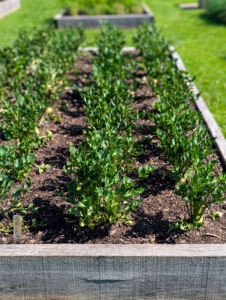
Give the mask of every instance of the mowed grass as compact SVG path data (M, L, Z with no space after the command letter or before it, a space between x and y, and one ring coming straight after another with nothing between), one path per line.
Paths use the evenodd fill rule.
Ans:
M203 97L206 103L221 129L226 137L226 26L205 17L204 10L197 10L183 11L178 6L179 3L193 2L190 0L146 0L146 2L155 15L155 22L157 27L161 29L162 33L178 51L182 58L191 76L196 76L195 82ZM31 30L35 26L43 26L50 25L55 14L60 11L67 2L67 0L21 0L22 8L1 20L0 21L0 46L10 45L17 36L19 29ZM95 45L95 37L99 30L86 30L86 36L87 40L86 45L91 46ZM132 45L132 40L133 30L127 29L125 31L127 47Z
M21 8L0 20L0 46L7 46L12 44L12 42L17 38L19 30L31 30L35 27L40 27L49 26L53 23L53 19L54 15L64 8L72 0L21 0ZM98 32L98 29L94 30L87 30L86 33L87 41L87 45L91 46L95 46L95 37ZM125 30L127 44L131 44L133 30Z
M51 23L53 19L53 15L57 13L62 7L62 0L21 0L21 8L0 20L0 46L4 45L10 45L16 38L20 30L32 30L36 26L45 26Z

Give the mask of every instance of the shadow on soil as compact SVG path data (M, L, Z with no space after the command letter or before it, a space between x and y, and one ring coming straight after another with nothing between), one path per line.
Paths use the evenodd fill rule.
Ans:
M147 236L151 236L155 235L156 237L155 241L158 243L160 242L164 242L165 239L170 236L168 233L169 225L169 221L165 220L163 220L163 216L162 212L159 212L155 214L157 215L150 216L146 215L141 209L137 213L135 219L135 224L131 229L126 232L126 236L129 237L140 237L144 238Z

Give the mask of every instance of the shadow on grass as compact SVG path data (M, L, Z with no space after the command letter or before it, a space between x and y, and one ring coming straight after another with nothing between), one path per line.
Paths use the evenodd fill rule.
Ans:
M47 25L55 27L54 24L54 16L51 18L45 19L43 23L45 25Z
M206 24L216 26L226 26L226 24L225 24L221 21L214 17L210 16L205 12L203 12L199 14L198 17L206 23Z

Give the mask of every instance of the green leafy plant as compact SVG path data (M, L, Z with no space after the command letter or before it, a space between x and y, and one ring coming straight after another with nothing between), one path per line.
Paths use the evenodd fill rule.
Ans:
M201 162L209 155L213 152L212 146L214 142L208 136L208 132L206 128L202 123L199 115L195 111L185 110L183 111L175 110L172 112L166 112L155 115L153 118L156 124L156 134L161 143L160 146L169 164L173 166L173 170L170 172L173 179L178 180L184 177L187 172L193 165Z
M113 80L113 79L117 80L118 79L125 80L129 75L127 68L126 59L126 55L121 55L121 51L125 43L125 38L122 32L118 28L111 25L107 23L102 23L101 32L99 39L97 39L98 53L98 57L94 60L93 65L93 72L94 80L97 82L103 78L105 79L107 78Z
M67 187L70 193L69 202L74 205L69 211L79 218L81 227L85 225L91 228L98 224L110 222L111 223L116 222L123 218L128 224L129 220L129 212L135 209L141 200L137 197L134 199L132 198L143 191L143 189L136 189L134 182L127 177L121 175L117 167L119 163L118 158L124 155L120 147L119 139L115 139L109 148L109 140L104 139L98 132L92 132L92 140L77 149L73 146L70 147L70 160L68 163L68 171L74 175L75 180Z
M135 127L135 122L139 116L133 111L132 104L133 98L129 86L126 82L126 78L128 78L128 71L125 67L125 58L121 52L124 43L124 39L121 33L117 28L107 24L102 24L101 35L97 42L98 46L98 58L94 60L93 77L94 82L92 87L87 87L82 96L84 100L84 108L86 115L86 121L89 125L84 132L85 140L77 149L72 144L70 147L70 158L65 169L72 179L67 188L69 193L67 201L71 204L70 213L78 217L81 226L87 226L91 228L99 224L108 224L123 220L126 224L130 223L130 212L135 211L140 201L140 195L145 189L136 187L136 181L129 178L126 174L131 171L134 171L132 167L133 163L132 157L138 155L141 150L141 144L135 143L132 131ZM140 168L139 173L140 178L147 178L148 174L154 170L147 164L144 168Z
M207 15L217 20L218 20L223 23L226 23L226 1L224 0L208 0L207 2L207 6L206 11Z
M186 203L187 211L189 215L189 222L178 222L173 224L172 228L179 228L183 230L195 229L203 225L203 219L205 210L212 204L217 203L224 203L226 199L224 195L226 191L225 180L226 182L226 175L222 174L217 177L213 176L215 162L213 161L200 166L201 165L195 165L192 171L188 172L186 178L183 182L178 182L178 188L176 192ZM222 214L218 212L214 213L211 213L210 216L214 221L216 217L220 217Z
M37 173L40 174L41 174L46 171L51 167L49 164L43 164L45 163L42 164L38 166L37 167Z
M143 165L145 166L139 167L138 172L139 178L144 178L144 179L148 178L149 174L153 172L156 168L147 164Z
M157 110L156 114L149 114L149 118L155 122L154 128L155 134L160 142L159 146L163 152L167 161L172 168L172 171L168 173L177 183L177 188L176 193L185 201L190 220L184 221L179 221L170 225L170 230L177 228L184 230L195 229L203 225L204 210L214 203L222 203L225 199L224 194L226 190L225 185L226 174L222 174L217 177L213 177L215 161L207 162L207 158L213 151L213 139L209 137L208 132L200 116L195 110L191 110L191 104L194 104L198 95L194 95L191 86L192 80L186 72L182 72L177 69L175 62L171 57L168 43L164 40L156 29L145 24L138 28L134 41L142 57L141 61L136 68L146 70L148 77L148 81L159 100L154 105ZM219 215L218 213L210 215L213 219Z
M23 208L21 203L22 197L27 191L31 184L31 182L28 176L35 162L35 155L34 150L42 145L47 137L51 141L53 138L51 131L47 130L45 136L39 136L39 132L38 128L44 120L44 115L46 111L61 94L68 82L62 79L71 68L75 60L76 52L80 44L83 40L83 30L78 26L77 30L67 29L64 31L55 31L53 28L48 31L38 30L34 32L33 36L24 31L20 35L12 47L8 47L0 50L0 73L1 77L0 88L1 101L0 106L0 129L4 134L5 138L11 141L8 145L0 146L0 193L1 201L9 197L11 205L6 211L15 209L23 213L26 213L27 208ZM40 173L47 169L49 165L43 165L38 168ZM52 115L56 121L60 121L56 116Z
M66 8L67 13L74 15L84 14L91 15L98 14L96 15L103 14L119 14L138 13L142 13L142 8L139 1L135 0L126 0L122 1L116 0L81 0L75 1L71 0L71 1L67 2L69 1L64 2L67 9Z

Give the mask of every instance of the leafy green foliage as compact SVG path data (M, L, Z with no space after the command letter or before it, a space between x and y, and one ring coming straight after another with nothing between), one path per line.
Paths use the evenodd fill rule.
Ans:
M134 182L127 177L120 174L120 167L122 163L120 160L124 155L121 145L123 141L123 137L114 136L111 132L107 135L103 130L90 133L91 136L86 138L86 143L76 149L73 145L70 148L70 160L68 163L69 172L74 175L75 180L70 184L69 189L70 193L69 202L77 206L71 208L70 212L79 218L81 226L87 225L92 228L97 224L111 222L115 222L121 219L129 220L128 213L139 204L139 198L133 199L132 196L141 193L144 189L135 189Z
M84 14L84 13L89 15L110 14L119 14L136 13L140 13L142 12L142 8L139 1L135 0L126 0L122 1L116 0L80 0L76 1L73 0L69 1L64 1L67 6L67 10L70 14L75 15Z
M18 37L14 43L12 47L7 47L0 50L0 65L1 85L4 86L10 84L11 81L18 80L18 77L21 78L21 74L24 74L32 60L36 59L39 55L43 53L44 49L44 45L45 45L49 37L47 33L42 30L36 30L31 37L26 31L21 31Z
M52 166L48 164L43 164L45 163L42 164L38 166L37 167L37 173L40 174L41 174L46 171Z
M132 95L128 91L128 86L123 82L119 80L115 81L114 85L112 85L110 80L102 80L99 84L88 89L87 90L83 97L85 104L84 108L87 116L86 120L90 125L96 129L106 128L113 128L119 133L125 131L129 134L131 134L131 131L134 127L134 123L138 118L138 113L133 111L132 104L133 99Z
M10 101L6 100L2 100L2 104L1 121L0 127L3 132L5 136L8 140L15 139L20 139L30 138L37 135L36 130L38 127L42 116L43 110L42 104L38 100L35 94L34 98L33 96L27 93L23 95L19 95L15 103L11 103Z
M0 107L0 128L6 139L11 140L10 144L0 147L0 197L4 200L7 196L11 198L11 207L24 212L20 202L21 199L20 194L26 192L31 184L30 180L28 176L35 162L35 157L34 150L43 145L45 139L53 140L52 131L46 130L46 136L39 136L39 132L38 128L44 119L44 115L48 107L59 97L68 82L62 78L71 68L75 59L76 52L83 39L83 30L79 27L76 32L70 28L63 31L56 31L51 29L47 32L37 30L31 38L27 32L22 32L12 48L8 47L1 50L0 65L1 82L0 87L1 100ZM41 165L38 169L40 173L47 169L48 165ZM20 185L19 189L12 189L16 185Z
M98 57L93 63L93 75L97 83L104 77L105 81L107 78L111 80L115 79L115 80L119 79L123 80L129 76L129 72L127 70L126 56L121 54L121 50L125 43L125 39L123 33L115 27L114 27L107 23L105 25L104 22L101 28L101 35L97 41L98 51Z
M135 127L134 122L139 118L138 114L133 111L132 104L133 98L128 85L125 81L128 75L128 71L125 67L125 58L121 51L124 44L124 39L120 31L115 27L106 24L102 25L101 35L97 42L98 46L98 58L94 61L93 76L94 83L92 87L87 87L82 96L84 100L84 107L86 115L86 121L90 126L84 131L85 141L76 149L72 144L70 147L70 159L67 163L66 172L71 175L72 180L68 187L69 194L68 201L73 205L70 209L70 213L78 217L81 226L87 226L91 228L102 223L106 224L116 222L121 219L130 224L130 219L129 212L134 211L140 202L140 195L145 189L136 187L136 182L125 174L132 169L133 162L132 157L139 154L141 150L140 144L135 143L132 131ZM138 171L140 178L146 178L153 168L146 166Z
M207 2L207 6L206 11L207 9L207 15L220 21L224 23L226 23L226 0L208 0Z
M150 166L147 164L145 164L144 167L140 167L138 170L139 179L140 178L144 178L144 179L148 178L149 174L153 172L156 168L152 166Z
M207 209L211 204L218 203L224 203L226 199L223 195L226 191L226 187L225 183L226 179L226 174L222 174L217 177L213 176L215 161L208 162L200 166L194 166L193 170L187 173L186 179L184 183L178 182L178 188L176 192L186 203L191 222L193 229L203 225L203 218L206 207ZM210 218L214 219L222 214L212 213ZM183 221L179 227L183 226Z
M177 222L171 225L170 230L177 228L184 230L196 229L198 227L203 225L203 217L205 209L214 203L223 203L225 199L224 194L226 190L225 185L226 174L223 174L217 177L213 177L215 162L207 162L206 159L213 151L213 139L209 137L208 132L198 112L190 108L197 98L193 93L191 87L192 80L186 72L182 72L177 69L175 63L170 56L169 44L164 40L156 29L145 24L139 27L135 36L134 41L142 57L141 63L136 67L146 70L149 76L148 80L153 90L158 97L158 101L154 104L158 112L154 115L149 115L150 119L155 122L155 133L160 142L160 147L167 161L172 168L170 175L177 183L177 188L176 192L186 203L187 211L189 215L189 222L183 221Z
M139 51L141 56L141 61L138 66L142 69L146 69L151 78L155 79L164 74L165 70L164 65L171 62L170 56L171 52L169 49L169 45L159 33L154 26L150 26L148 23L144 23L138 27L134 36L133 40L136 47Z
M156 134L161 143L160 146L167 160L173 167L172 176L175 180L179 180L184 177L186 173L194 164L197 165L204 160L204 158L213 152L212 147L213 141L208 136L208 132L206 128L202 123L199 115L194 111L184 110L186 111L175 110L172 112L166 112L153 116L156 123Z

